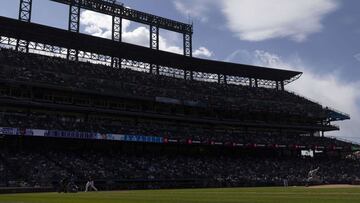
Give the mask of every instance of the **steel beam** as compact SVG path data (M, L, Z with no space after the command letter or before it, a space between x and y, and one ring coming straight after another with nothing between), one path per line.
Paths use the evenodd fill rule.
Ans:
M222 74L218 74L218 83L221 84L227 84L227 76Z
M71 32L79 33L80 27L80 15L81 9L78 4L80 0L72 0L70 5L69 8L69 15L68 30ZM70 60L77 61L78 59L78 50L74 49L68 49L67 56L68 59Z
M113 16L112 19L112 40L116 42L121 42L122 40L122 18L120 17ZM111 67L117 68L121 68L121 59L120 59L117 57L112 57L111 60Z
M32 5L32 0L20 0L19 16L18 19L25 22L31 22Z
M192 35L188 34L184 34L183 36L183 40L184 46L183 45L184 54L185 56L192 57Z
M122 18L114 16L112 18L112 40L117 42L121 42L122 40Z
M155 50L159 50L159 27L152 25L150 25L150 48ZM156 65L155 64L151 64L150 67L150 73L154 74L159 75L159 67Z
M183 34L183 46L184 56L192 57L192 35L190 34ZM193 72L191 71L186 71L185 75L185 79L189 80L193 80Z
M82 0L76 2L76 5L83 9L90 10L112 16L120 17L121 18L140 23L148 25L155 25L154 23L155 21L158 28L160 28L180 33L186 33L192 35L193 31L193 27L191 24L187 24L165 18L128 8L126 8L123 4L119 4L114 1L94 0ZM52 1L60 3L69 5L73 5L74 0L50 0Z
M193 72L191 71L185 70L184 73L184 79L187 80L193 80Z
M28 22L29 23L31 22L32 4L32 0L20 0L19 12L18 19L24 22ZM19 39L17 39L16 48L17 51L23 52L27 53L29 49L29 42L25 40Z
M71 4L69 7L69 16L68 29L69 31L79 33L80 23L80 7L76 5L79 0L74 0L74 4Z
M29 42L25 40L19 39L17 40L16 49L17 51L27 53L29 50Z
M156 26L150 25L150 48L152 49L159 50L159 28Z

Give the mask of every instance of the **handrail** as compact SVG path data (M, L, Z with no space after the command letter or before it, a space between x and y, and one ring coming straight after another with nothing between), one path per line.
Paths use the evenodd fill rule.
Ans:
M349 143L353 144L358 145L360 146L360 142L354 141L339 137L332 136L328 136L328 138L334 139L340 141Z
M327 106L326 109L333 111L337 113L342 114L350 118L350 114L345 113L341 111L335 109Z
M322 106L324 105L322 105L318 102L305 96L301 95L300 94L293 91L285 90L288 92L294 94L294 95L304 99L309 100L309 101L318 105Z
M301 95L300 94L293 91L288 91L287 89L287 92L291 93L297 96L310 101L321 106L323 106L323 105L316 101L305 96ZM350 118L350 114L348 114L344 112L337 110L334 108L332 108L328 106L327 106L324 108L322 109L334 111L335 112L346 116Z

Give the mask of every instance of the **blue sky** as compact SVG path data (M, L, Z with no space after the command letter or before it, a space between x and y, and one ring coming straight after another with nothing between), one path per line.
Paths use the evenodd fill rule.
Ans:
M132 8L181 21L194 23L194 35L193 42L195 55L199 57L279 68L298 70L304 72L303 77L286 88L290 91L294 91L299 94L326 105L351 114L353 120L339 123L342 129L340 132L330 133L329 136L341 136L342 138L360 141L360 68L360 11L360 1L356 0L145 0L123 0L122 3ZM66 29L67 25L68 7L46 0L33 0L33 22L44 24ZM101 37L109 37L111 24L109 17L86 11L82 11L82 32ZM148 26L124 21L124 41L146 46L148 42ZM180 53L182 49L181 36L175 33L161 30L160 48L165 50ZM18 14L19 0L0 0L0 15L16 18Z

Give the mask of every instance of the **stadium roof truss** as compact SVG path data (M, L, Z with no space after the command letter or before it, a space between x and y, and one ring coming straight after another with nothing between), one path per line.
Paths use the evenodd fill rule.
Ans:
M191 79L216 82L215 78L220 83L224 83L246 85L275 88L280 88L289 83L297 79L301 76L302 72L273 69L240 64L229 63L202 59L184 56L125 43L117 43L111 40L90 36L85 34L70 32L63 30L46 26L0 17L0 27L1 43L5 46L19 46L14 42L23 41L27 42L26 46L29 52L38 53L51 53L56 56L66 58L68 54L68 50L77 50L77 60L98 61L103 64L115 67L121 67L126 64L124 68L131 68L145 72L170 76L173 75L178 78ZM156 64L157 71L152 71L152 64Z
M90 10L112 16L118 17L132 21L149 25L152 25L164 29L180 33L192 35L193 31L193 26L191 25L165 18L125 7L123 4L119 3L115 0L49 0L60 3L79 7L83 9Z
M350 115L346 113L344 113L342 112L329 107L326 107L324 108L327 114L327 118L329 123L335 121L342 121L351 119Z
M284 90L284 86L296 80L301 77L302 72L276 69L233 63L201 59L192 57L192 41L193 27L194 26L128 8L114 0L49 0L56 2L69 5L68 30L64 30L37 24L31 23L32 0L20 0L19 20L7 18L0 16L0 47L13 48L18 51L58 57L79 61L101 64L117 68L125 68L157 75L161 75L188 80L192 80L257 87L275 88L279 90ZM80 15L81 9L89 10L112 16L112 39L105 39L80 33ZM149 48L130 44L122 42L122 19L143 23L150 26L150 35ZM159 50L159 28L183 34L184 55L180 55ZM327 122L338 121L350 119L349 115L326 107L327 117Z
M191 24L187 24L169 19L125 7L123 4L119 3L115 0L49 0L56 2L64 4L69 5L69 31L75 32L79 32L80 22L80 13L81 9L84 9L93 11L112 16L112 40L119 42L123 41L122 40L122 19L126 19L132 21L148 25L150 26L150 47L153 49L159 50L159 28L183 34L184 55L191 57L192 55L192 41L193 27Z
M111 66L115 68L130 68L138 71L190 80L195 80L227 84L245 85L255 87L264 87L284 90L284 86L298 79L302 74L301 72L275 69L246 65L201 59L192 57L192 42L193 26L161 17L128 8L114 0L49 0L59 3L69 5L68 31L31 23L31 16L32 0L20 0L19 21L0 16L0 33L2 46L13 46L16 50L66 58L70 60L87 61ZM113 20L112 39L104 39L79 33L80 23L80 15L81 9L89 10L112 16ZM151 26L149 48L128 44L122 42L122 18ZM184 55L170 53L159 50L159 28L183 34Z

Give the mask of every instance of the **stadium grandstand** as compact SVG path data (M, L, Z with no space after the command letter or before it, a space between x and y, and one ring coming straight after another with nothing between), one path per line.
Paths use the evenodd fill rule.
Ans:
M322 183L337 184L350 184L358 182L360 177L360 162L346 157L359 149L358 145L325 136L326 132L341 130L333 122L351 119L349 115L322 105L286 90L286 85L297 80L303 73L299 72L208 60L192 57L193 26L128 8L116 1L94 0L51 0L69 6L69 28L64 30L31 22L32 0L20 0L19 20L0 16L0 188L27 188L31 191L55 191L63 179L82 187L91 176L100 190L154 188L234 187L245 186L279 186L286 180L292 185L306 185L308 171L320 166ZM80 12L82 8L113 16L112 39L99 38L80 33ZM150 26L149 47L142 47L122 42L122 22L123 18ZM183 34L184 55L180 55L159 50L159 28Z

